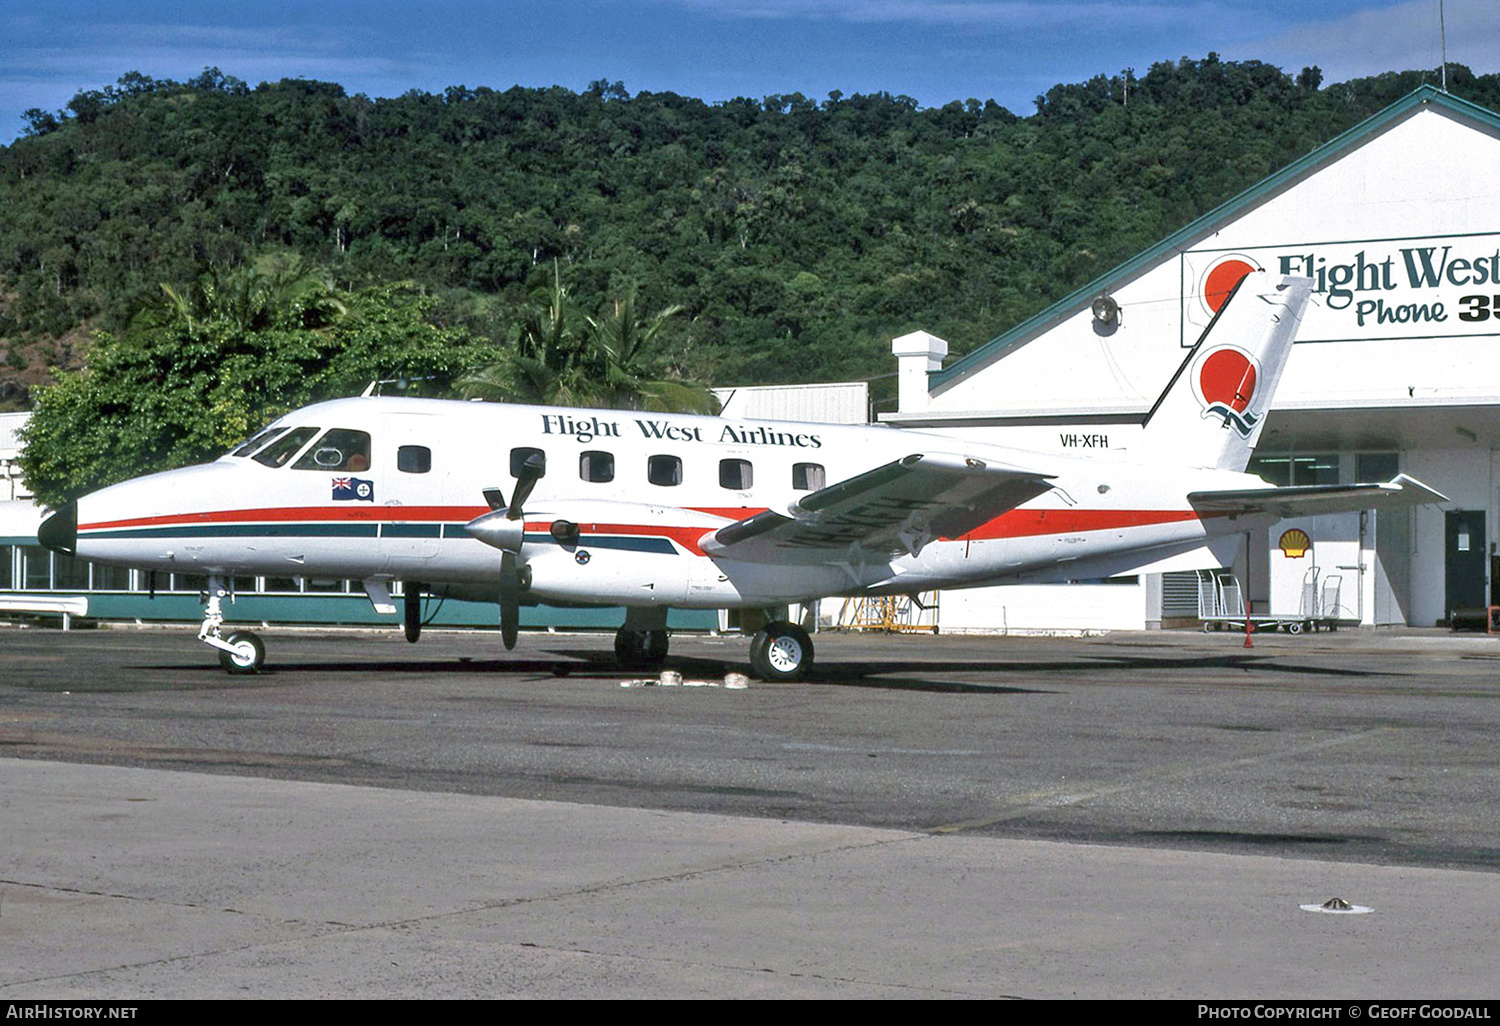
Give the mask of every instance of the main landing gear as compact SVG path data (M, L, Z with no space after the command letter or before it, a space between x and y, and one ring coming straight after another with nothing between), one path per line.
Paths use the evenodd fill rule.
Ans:
M813 644L807 631L798 625L782 620L767 622L753 634L750 647L750 658L753 674L760 679L773 682L795 682L803 679L813 664ZM669 647L669 632L665 629L665 611L650 617L646 611L629 610L626 625L616 632L614 646L618 665L625 670L654 670L660 668L667 658Z
M618 665L625 670L646 670L659 668L667 658L669 647L669 633L666 626L667 609L659 607L645 608L627 608L625 624L616 632L614 646Z
M226 595L233 596L219 576L209 576L205 596L205 617L198 635L199 640L219 650L219 659L222 667L232 675L258 673L264 663L265 653L264 644L255 633L248 631L233 631L227 634L220 632L223 621L222 600Z
M774 621L767 624L753 635L750 648L750 659L753 672L760 679L775 682L793 682L802 680L812 667L814 654L812 641L806 630L795 624L784 621Z
M669 635L665 629L658 629L641 631L622 628L615 635L614 648L618 664L623 670L657 669L665 662L669 649Z

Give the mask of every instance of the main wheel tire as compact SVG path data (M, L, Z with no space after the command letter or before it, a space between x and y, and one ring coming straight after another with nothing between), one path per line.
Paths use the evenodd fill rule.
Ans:
M751 643L750 656L753 672L762 680L777 682L792 682L804 679L813 664L813 645L807 632L799 626L784 622L777 622L768 625L756 634Z
M669 649L669 634L665 629L660 630L649 630L644 633L641 657L646 665L656 667L664 663L668 655Z
M233 675L241 675L258 673L263 665L265 656L264 644L255 633L247 631L236 631L227 635L223 640L234 648L234 652L219 649L219 659L224 670Z
M615 634L614 647L617 663L621 669L632 670L640 668L642 664L645 641L643 632L631 631L621 628Z
M633 631L621 628L615 636L615 653L620 669L631 670L657 669L665 662L668 653L669 643L668 631L662 630Z

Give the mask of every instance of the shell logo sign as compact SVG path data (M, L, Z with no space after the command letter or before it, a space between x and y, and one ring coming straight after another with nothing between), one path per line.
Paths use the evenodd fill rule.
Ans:
M1311 547L1312 543L1310 538L1306 532L1300 529L1293 528L1284 531L1278 542L1278 547L1287 558L1301 559Z

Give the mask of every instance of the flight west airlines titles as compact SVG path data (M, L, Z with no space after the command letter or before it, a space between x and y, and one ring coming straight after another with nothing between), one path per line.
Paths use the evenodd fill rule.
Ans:
M714 434L713 426L707 429L701 424L684 424L674 420L633 418L631 422L639 430L641 438L685 442L701 443L715 441L720 444L766 446L782 446L817 449L823 444L819 434L802 431L795 432L780 430L774 425L743 425L723 424ZM585 445L597 438L621 438L621 420L565 413L541 413L541 434L570 436Z
M225 629L226 599L235 574L359 578L376 609L396 615L390 584L403 581L406 636L417 641L423 593L495 601L504 644L514 646L521 604L552 603L625 607L615 650L625 666L657 665L667 656L669 608L736 608L749 634L751 668L767 680L799 680L813 663L808 631L787 619L787 605L840 595L897 594L1016 581L1056 581L1226 565L1246 528L1288 516L1442 500L1409 477L1371 484L1275 488L1244 472L1314 283L1260 272L1249 275L1220 309L1145 418L1130 453L1099 455L1105 436L1084 436L1066 453L1038 454L932 433L882 427L819 425L389 398L342 399L294 411L214 463L161 473L103 489L53 511L38 532L43 545L101 563L209 575L205 614L199 634L231 672L255 672L264 661L264 644L250 631Z

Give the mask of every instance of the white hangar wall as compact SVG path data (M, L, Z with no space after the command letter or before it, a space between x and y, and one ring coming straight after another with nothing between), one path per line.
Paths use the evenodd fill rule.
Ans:
M1488 558L1500 533L1496 475L1500 432L1500 116L1425 87L960 361L941 367L947 344L918 333L892 344L901 368L899 410L880 419L898 425L950 431L1048 454L1092 449L1102 458L1127 458L1143 417L1209 321L1229 284L1246 268L1312 276L1317 285L1257 454L1322 466L1323 480L1355 481L1359 469L1397 466L1450 496L1449 506L1376 517L1353 514L1282 525L1253 538L1236 567L1257 610L1294 613L1308 565L1341 578L1335 599L1341 619L1430 625L1445 619L1452 604L1488 604L1492 573L1488 565L1455 597L1448 584L1462 573L1445 556L1459 510L1478 517L1472 541ZM1096 606L1087 588L1109 588L1104 604L1119 609L1121 585L1028 586L1029 626L1077 627L1080 610ZM1020 596L1009 589L986 589L962 599L963 622L1008 619ZM1292 526L1313 527L1311 553L1294 557L1277 547L1283 533ZM1140 580L1141 627L1160 620L1160 582ZM1096 321L1089 304L1103 294L1119 304L1116 323Z

